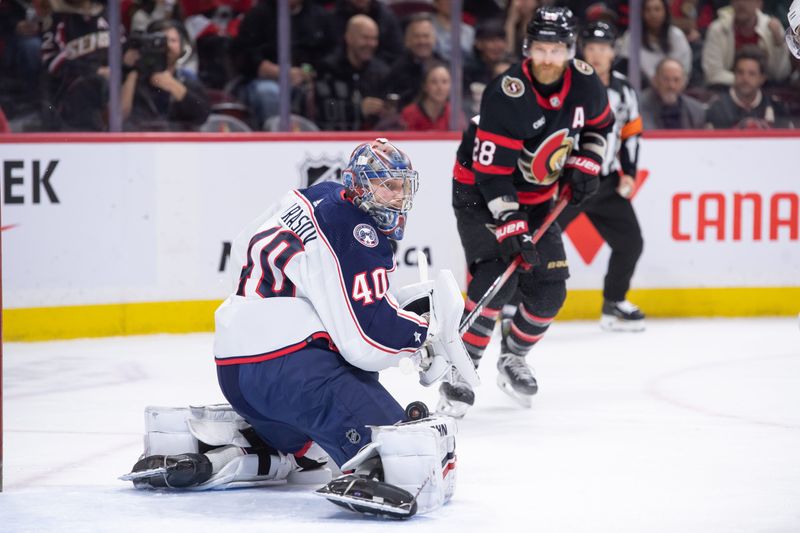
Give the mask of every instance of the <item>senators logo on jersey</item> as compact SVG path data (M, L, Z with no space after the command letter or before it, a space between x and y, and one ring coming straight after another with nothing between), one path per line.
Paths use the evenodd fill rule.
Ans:
M550 185L557 180L569 154L572 150L574 143L574 139L568 136L570 129L564 128L553 133L544 140L533 154L524 147L517 162L524 179L529 182L538 185Z

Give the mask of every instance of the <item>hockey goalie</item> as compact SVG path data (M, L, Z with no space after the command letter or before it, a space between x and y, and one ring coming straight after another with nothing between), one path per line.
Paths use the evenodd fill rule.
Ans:
M420 384L430 387L454 367L474 386L479 379L457 332L464 301L451 272L443 271L429 281L424 267L422 281L399 289L390 286L388 275L396 266L389 239L400 240L418 187L418 176L406 154L384 138L357 146L342 174L343 185L329 182L290 192L252 223L234 240L232 263L241 265L233 292L217 310L214 352L220 387L230 405L189 408L147 408L144 455L124 478L139 488L183 488L198 490L291 482L324 484L316 493L351 511L405 518L436 509L449 500L455 487L455 422L448 417L429 416L421 403L404 410L378 380L378 371L409 361L418 370ZM331 480L327 460L332 460L344 475Z

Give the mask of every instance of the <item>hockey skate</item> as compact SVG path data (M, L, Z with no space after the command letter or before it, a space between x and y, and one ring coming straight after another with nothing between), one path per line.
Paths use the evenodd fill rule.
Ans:
M615 302L604 300L600 324L602 329L608 331L640 332L645 330L645 315L641 312L637 306L626 300Z
M118 478L124 481L132 481L136 488L183 488L197 485L206 481L212 476L212 464L204 454L188 453L177 455L153 455L142 458L134 466L131 472Z
M436 410L437 414L449 416L456 418L463 418L470 407L474 404L475 396L471 386L466 382L457 370L453 367L447 380L443 381L440 386L440 399Z
M400 519L409 518L415 514L417 510L416 498L406 490L384 482L377 478L362 474L347 474L333 480L315 492L337 505L349 510L366 514L377 515Z
M526 364L524 356L520 356L509 353L502 353L497 363L497 368L499 372L497 378L497 384L500 389L523 407L530 408L532 396L536 394L538 390L538 385L530 367Z

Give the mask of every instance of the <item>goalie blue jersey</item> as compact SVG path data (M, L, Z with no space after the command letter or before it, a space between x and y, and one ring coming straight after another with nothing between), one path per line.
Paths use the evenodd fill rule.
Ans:
M315 340L324 339L350 363L365 370L375 371L399 364L400 359L417 351L425 341L428 324L421 316L401 309L391 291L388 274L394 270L395 262L391 246L386 236L377 230L371 216L354 205L346 196L343 185L327 182L304 189L291 191L244 230L233 243L232 259L239 270L235 290L215 312L216 329L214 351L217 365L252 363L280 357L302 349Z

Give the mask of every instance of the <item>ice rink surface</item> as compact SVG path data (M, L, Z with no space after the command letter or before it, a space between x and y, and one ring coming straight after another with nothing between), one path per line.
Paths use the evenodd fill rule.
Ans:
M339 509L313 494L310 487L277 487L201 493L140 492L115 477L128 471L141 452L144 405L184 405L222 402L211 356L211 334L149 336L4 345L4 491L0 496L0 531L275 532L351 532L369 531L623 533L713 533L800 532L800 332L797 319L712 320L652 321L642 334L603 334L595 323L557 323L531 356L541 387L531 410L519 409L495 387L497 340L491 345L480 371L483 381L475 407L459 425L457 493L451 503L438 512L401 522L365 518ZM402 404L418 399L435 406L436 390L419 387L414 376L391 370L381 380Z

